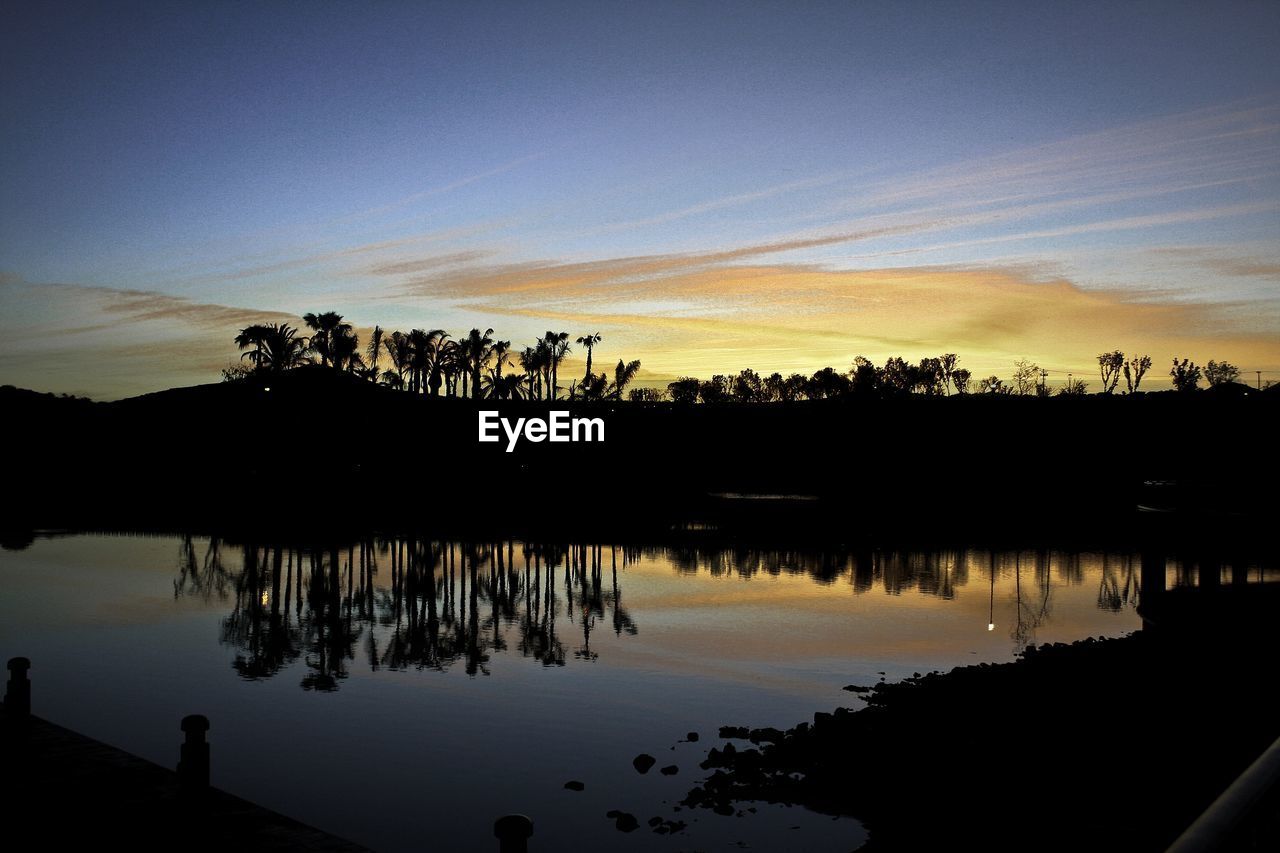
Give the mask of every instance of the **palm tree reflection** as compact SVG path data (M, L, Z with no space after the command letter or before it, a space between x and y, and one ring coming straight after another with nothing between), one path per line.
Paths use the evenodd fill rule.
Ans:
M994 629L998 579L1012 600L1011 637L1018 649L1035 642L1036 630L1051 618L1055 589L1083 584L1088 569L1099 576L1097 607L1113 611L1136 607L1138 574L1134 556L940 549L927 551L773 548L683 541L673 546L608 546L585 542L566 543L441 541L415 537L365 538L328 543L246 542L233 546L216 537L201 545L190 535L180 539L174 595L230 602L230 611L221 623L220 640L235 650L233 668L243 679L268 679L301 660L304 690L337 691L357 653L370 669L462 670L470 676L488 676L492 655L514 653L545 666L564 666L571 655L561 632L566 619L572 628L572 659L582 664L599 660L602 648L592 635L602 626L611 627L615 638L639 634L638 622L623 603L622 590L628 568L640 562L667 564L679 574L704 574L724 579L792 575L839 592L846 583L853 596L877 590L896 597L910 592L949 599L962 596L971 576L988 581L988 630Z

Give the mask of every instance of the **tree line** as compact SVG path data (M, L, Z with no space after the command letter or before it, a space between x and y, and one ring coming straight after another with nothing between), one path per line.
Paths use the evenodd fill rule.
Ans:
M596 332L573 339L586 353L584 376L561 385L559 367L572 350L570 333L549 331L521 350L514 350L510 341L493 339L493 329L474 329L458 340L442 329L386 332L376 325L364 347L353 327L334 311L302 316L308 335L285 323L251 325L241 330L234 342L243 352L241 362L223 371L224 380L233 381L257 374L274 374L310 365L353 374L369 381L412 394L494 400L623 400L654 403L787 402L848 397L945 396L949 395L1084 396L1091 382L1068 375L1067 382L1050 387L1047 371L1029 360L1019 359L1008 381L996 375L975 379L969 370L960 366L954 352L913 362L896 356L879 366L859 355L845 372L828 366L810 375L799 373L761 375L749 368L735 374L716 374L707 379L681 377L661 388L629 388L640 368L640 360L618 361L611 374L592 370L595 348L604 338ZM1152 364L1151 357L1114 350L1097 355L1100 394L1139 393ZM1210 360L1203 367L1186 358L1174 358L1168 375L1175 391L1192 392L1204 382L1210 387L1238 382L1241 370L1230 362Z
M413 394L495 400L556 400L564 390L570 400L620 400L640 369L640 360L618 361L612 373L592 371L594 350L603 338L598 332L578 337L575 342L586 350L586 370L581 379L573 379L567 387L560 384L559 367L572 350L569 333L549 331L519 352L513 349L511 341L493 339L493 329L473 329L463 338L455 339L443 329L386 332L376 325L364 347L352 326L336 311L302 316L309 335L286 323L249 325L233 341L243 351L241 363L223 370L223 380L233 381L259 374L276 374L309 365L353 374L368 381Z

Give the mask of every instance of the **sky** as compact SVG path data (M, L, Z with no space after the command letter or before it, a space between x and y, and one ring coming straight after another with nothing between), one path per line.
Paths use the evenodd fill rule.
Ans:
M1050 371L1050 382L1097 376L1096 354L1115 349L1153 357L1152 387L1165 387L1172 357L1234 362L1250 380L1280 378L1280 3L664 3L9 3L0 15L0 384L110 399L213 380L240 357L232 338L251 322L300 322L302 313L337 310L359 329L490 329L520 349L548 329L603 334L595 364L640 358L647 384L743 369L786 373L954 351L975 376L1007 375L1026 357Z

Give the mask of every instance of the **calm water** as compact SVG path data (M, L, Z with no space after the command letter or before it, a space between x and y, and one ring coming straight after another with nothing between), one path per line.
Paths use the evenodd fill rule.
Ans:
M703 772L697 767L723 724L788 727L821 710L862 704L842 687L982 661L1009 661L1025 644L1119 635L1137 628L1138 555L1023 551L837 552L418 542L372 540L316 549L289 543L250 544L195 538L80 535L39 539L25 550L0 552L0 656L30 656L35 713L169 767L176 763L181 716L201 712L210 717L214 784L278 811L380 850L495 850L491 820L509 811L530 814L537 825L532 849L704 850L733 849L848 851L866 838L858 823L765 804L742 818L672 808ZM630 760L641 751L680 768L676 776L635 773ZM662 837L643 824L653 815L689 822L684 833ZM643 825L630 835L617 832L605 811L633 812ZM587 784L581 793L562 789L570 778ZM702 735L698 743L680 742L690 730Z

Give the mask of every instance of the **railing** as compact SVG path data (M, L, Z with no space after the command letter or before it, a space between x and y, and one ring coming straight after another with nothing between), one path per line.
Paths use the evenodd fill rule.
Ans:
M1166 853L1203 853L1227 849L1234 833L1240 830L1252 811L1280 781L1280 737L1245 770L1171 846Z

